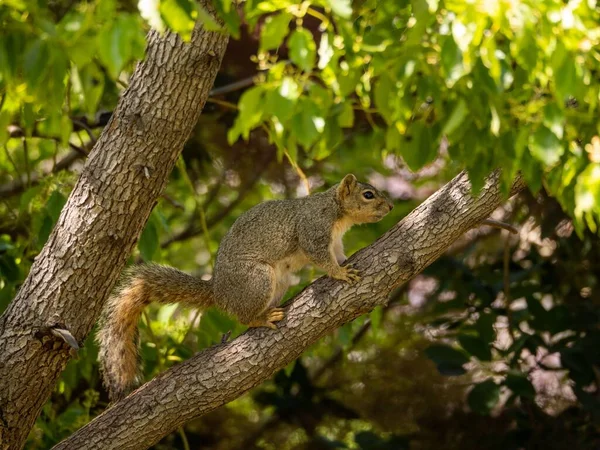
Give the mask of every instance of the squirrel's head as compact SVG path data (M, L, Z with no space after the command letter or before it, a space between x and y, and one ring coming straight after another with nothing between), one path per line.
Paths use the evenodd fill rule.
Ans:
M336 188L336 197L345 215L355 223L370 223L379 221L392 210L393 205L389 199L382 193L370 184L358 182L354 175L348 173Z

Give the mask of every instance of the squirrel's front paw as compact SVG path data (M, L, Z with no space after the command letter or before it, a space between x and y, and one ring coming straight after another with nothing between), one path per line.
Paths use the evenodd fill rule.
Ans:
M347 265L340 268L340 272L332 276L334 278L345 281L352 284L360 280L361 278L358 270L353 267L351 263Z

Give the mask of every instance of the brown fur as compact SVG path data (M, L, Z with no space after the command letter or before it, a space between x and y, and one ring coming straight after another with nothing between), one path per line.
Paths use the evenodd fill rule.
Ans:
M100 348L99 357L104 378L104 383L111 399L117 400L125 396L139 380L138 331L137 327L139 318L144 308L153 300L162 303L180 302L204 309L213 303L211 284L170 267L151 264L131 267L125 274L122 283L108 300L101 318L99 330L96 338Z
M265 202L253 207L237 219L221 242L211 282L206 282L169 267L154 265L135 266L127 273L121 286L108 301L102 319L97 339L100 346L100 359L106 385L112 399L118 399L125 395L138 380L137 323L143 308L152 300L162 303L181 302L203 309L212 304L237 317L240 322L249 326L276 328L274 322L284 319L284 310L277 308L289 285L291 275L308 263L318 266L331 277L349 282L359 280L358 271L349 266L340 266L345 260L342 239L344 233L354 224L375 222L382 219L393 207L389 200L372 186L358 182L353 175L347 175L339 184L324 192L297 199ZM364 198L367 191L372 198Z

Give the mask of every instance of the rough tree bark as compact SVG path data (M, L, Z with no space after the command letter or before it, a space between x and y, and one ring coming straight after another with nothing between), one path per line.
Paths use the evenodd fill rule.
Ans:
M0 449L20 449L38 414L70 357L69 346L50 332L53 327L67 329L80 344L94 325L104 302L122 270L131 251L205 103L226 49L228 38L225 34L208 32L197 26L190 43L184 44L176 35L168 33L162 36L155 32L149 34L146 60L139 64L111 119L91 153L80 177L52 233L16 297L0 319ZM211 10L207 0L204 7Z
M491 175L479 198L472 197L467 176L461 173L373 244L354 255L350 260L362 273L362 280L354 286L324 277L318 280L295 297L286 308L286 318L278 324L279 330L251 329L233 342L215 346L200 353L155 378L109 409L60 444L54 449L142 449L147 448L181 425L236 398L267 379L276 371L294 360L309 346L325 335L378 305L385 304L391 290L412 278L437 258L465 232L487 218L501 203L502 197L499 192L498 173ZM514 183L512 195L525 187L520 178Z

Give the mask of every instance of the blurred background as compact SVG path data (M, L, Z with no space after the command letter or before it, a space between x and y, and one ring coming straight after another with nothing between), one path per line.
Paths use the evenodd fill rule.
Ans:
M239 215L261 201L301 196L330 187L349 172L390 194L396 207L382 222L353 228L345 237L347 255L371 243L460 171L467 168L477 193L489 171L502 166L502 187L506 194L517 171L525 177L530 189L507 201L492 217L518 227L517 235L483 225L468 232L423 273L391 294L387 305L349 323L307 350L299 359L244 396L188 424L156 445L156 449L497 449L600 449L600 299L597 286L600 269L600 242L597 231L600 208L600 142L598 125L600 10L595 1L334 1L294 2L285 0L213 2L232 37L212 94L131 257L131 262L156 261L208 278L220 240ZM177 30L185 40L198 17L209 27L218 27L194 1L56 1L9 0L0 6L0 313L11 301L52 229L86 159L143 54L148 27ZM148 308L140 322L145 380L230 335L232 340L246 329L215 309L202 313L175 305ZM100 379L93 331L76 359L70 363L30 435L26 448L46 450L105 410L108 400ZM322 274L309 267L299 273L285 300Z

